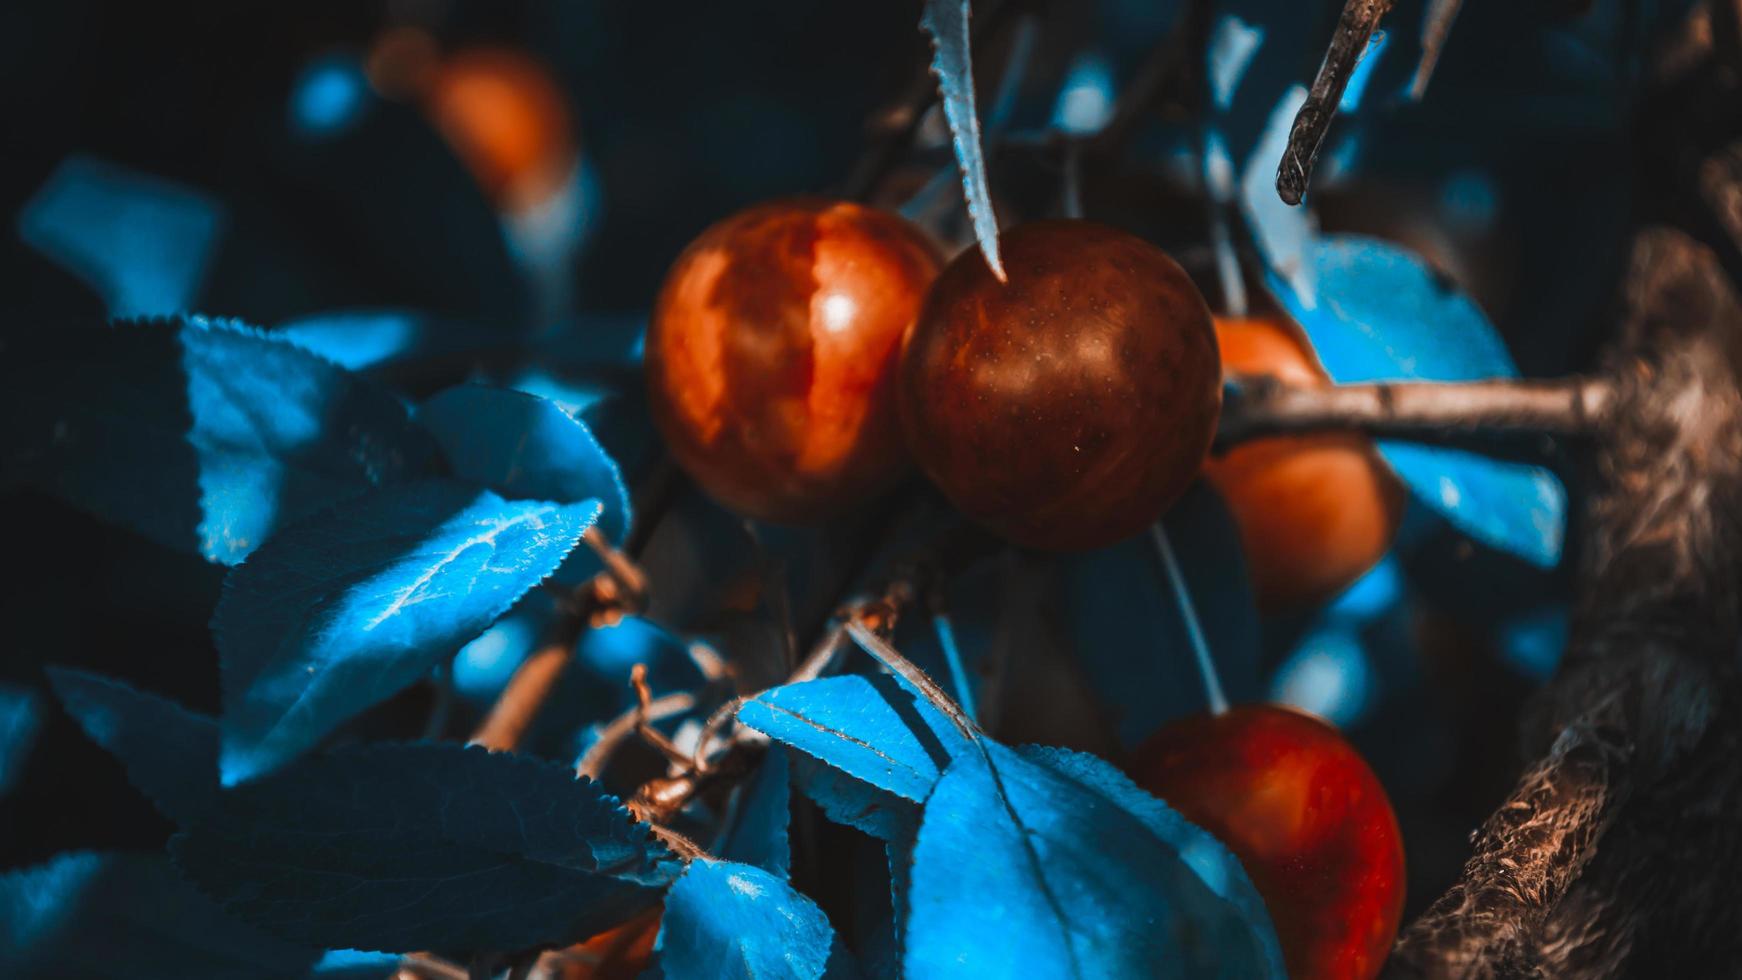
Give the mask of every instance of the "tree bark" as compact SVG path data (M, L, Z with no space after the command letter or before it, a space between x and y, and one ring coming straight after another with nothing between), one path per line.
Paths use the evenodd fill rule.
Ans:
M1610 362L1613 406L1595 449L1601 487L1593 501L1570 643L1556 676L1536 697L1523 740L1529 765L1511 795L1474 836L1474 851L1457 883L1403 934L1386 974L1395 977L1570 977L1731 975L1742 967L1742 775L1736 658L1742 619L1742 311L1733 288L1712 252L1679 232L1654 228L1636 240L1622 340Z

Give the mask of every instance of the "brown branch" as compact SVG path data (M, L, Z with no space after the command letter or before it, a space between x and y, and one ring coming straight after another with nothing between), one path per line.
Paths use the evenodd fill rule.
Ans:
M1282 201L1297 206L1303 198L1323 142L1349 80L1381 19L1393 6L1394 0L1347 0L1326 54L1305 101L1297 112L1277 174L1276 189Z
M471 744L480 745L494 751L511 751L518 746L555 687L571 657L582 627L580 617L565 617L563 622L553 631L551 637L520 664L482 722L472 735Z
M1604 428L1613 398L1613 386L1604 378L1571 378L1547 381L1510 379L1457 383L1419 382L1308 386L1290 386L1268 377L1236 377L1231 386L1218 427L1217 445L1221 450L1254 438L1330 430L1360 431L1377 437L1445 437L1453 435L1534 432L1561 435L1589 435Z
M1567 650L1553 680L1536 696L1526 734L1526 752L1542 754L1475 837L1475 851L1457 883L1405 932L1387 969L1392 977L1522 977L1693 976L1731 973L1742 960L1742 910L1733 899L1742 872L1742 841L1735 824L1742 786L1734 761L1742 736L1736 651L1742 637L1742 306L1713 253L1680 233L1658 230L1639 236L1630 275L1626 332L1611 362L1611 404L1597 446L1599 485L1590 507L1580 590Z

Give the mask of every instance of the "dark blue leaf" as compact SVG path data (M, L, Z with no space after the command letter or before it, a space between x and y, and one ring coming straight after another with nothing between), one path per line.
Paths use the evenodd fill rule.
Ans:
M924 800L949 762L966 744L961 734L939 713L888 675L846 675L773 688L741 706L738 715L740 722L804 754L793 765L797 785L833 819L885 839L910 829L917 804Z
M44 864L0 875L0 974L10 978L125 978L139 980L199 978L290 978L306 976L319 951L286 943L234 919L177 874L163 855L71 853Z
M1390 243L1349 235L1327 235L1308 247L1312 289L1304 293L1272 277L1273 290L1305 329L1327 372L1338 383L1406 379L1457 381L1516 376L1517 370L1503 342L1474 303L1408 252ZM1421 500L1471 537L1547 568L1560 559L1566 514L1566 493L1552 474L1540 467L1496 461L1470 453L1419 445L1382 442L1379 447L1400 477Z
M72 156L63 162L18 214L18 235L33 247L88 283L103 299L113 316L168 315L183 312L192 304L210 262L225 216L220 203L195 189L87 156Z
M179 824L188 825L211 808L218 793L218 726L215 720L189 711L167 699L139 691L118 680L77 670L49 667L49 681L66 711L76 720L90 738L121 761L130 782L155 804L159 810Z
M787 753L776 749L766 753L755 774L740 791L731 825L716 851L722 858L758 867L784 878L790 875L791 851L788 831L790 816L790 770Z
M1260 904L1256 916L1218 896L1174 843L1157 833L1156 812L1143 819L1128 810L1128 794L1086 784L992 742L957 757L928 800L914 856L905 943L905 974L910 977L1144 976L1149 977L1283 977L1279 950Z
M28 688L0 683L0 796L9 790L23 768L35 739L40 722L40 706L36 693Z
M338 724L423 677L438 662L457 652L556 568L600 512L597 500L568 504L508 500L457 482L431 481L375 491L284 529L228 576L212 624L223 667L224 703L220 768L226 786L265 772L313 746Z
M507 950L582 940L652 902L674 871L668 854L616 799L563 766L524 756L450 744L372 745L306 757L270 777L224 792L208 819L172 841L171 851L182 869L237 916L289 939L318 946L393 951L435 948L464 951Z
M1148 535L1107 548L1068 557L1064 565L1076 656L1099 697L1109 709L1120 742L1128 748L1137 744L1168 720L1206 709L1205 695L1183 619ZM1163 518L1226 695L1237 703L1263 695L1259 623L1237 529L1225 505L1208 485L1200 480Z
M476 385L461 385L437 394L422 406L417 416L437 440L457 476L487 486L508 498L573 502L592 498L604 503L599 526L611 540L619 543L627 532L631 518L629 496L616 463L606 454L585 424L546 399L516 391Z
M980 134L971 61L970 0L926 0L920 25L931 37L935 49L931 68L938 77L943 108L952 136L955 155L961 171L965 198L982 254L999 280L1005 278L998 247L998 225L993 208Z
M310 353L239 325L191 318L119 323L105 328L40 331L17 338L0 361L0 460L7 470L96 514L224 564L238 563L277 528L362 490L427 475L436 461L434 445L413 425L394 396Z
M385 309L333 311L301 318L277 326L271 333L353 371L386 368L408 361L475 350L505 341L501 333L462 321L418 311Z
M814 903L780 878L758 867L726 861L695 860L668 893L657 946L661 971L666 977L690 980L741 978L811 980L822 977L828 967L834 933L826 917Z

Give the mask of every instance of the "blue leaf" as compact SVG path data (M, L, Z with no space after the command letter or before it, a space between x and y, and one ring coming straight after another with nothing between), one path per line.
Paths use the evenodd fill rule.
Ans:
M40 706L36 693L28 688L0 683L0 796L7 792L22 772L40 724Z
M755 774L740 791L732 824L716 850L722 858L759 867L784 879L790 875L791 851L788 831L790 816L790 769L786 752L772 750L766 753Z
M820 767L795 758L794 773L800 788L832 818L886 840L911 827L917 804L924 800L951 759L965 747L965 740L949 721L891 677L878 674L833 677L774 688L739 707L738 721L802 753Z
M194 300L211 259L225 216L221 204L198 190L91 157L76 155L64 160L18 215L18 234L27 243L88 283L103 299L113 316L173 315L187 309Z
M105 328L40 331L17 338L0 361L0 457L6 469L99 516L117 521L172 547L191 550L222 564L238 563L277 528L363 490L426 475L435 463L435 448L391 394L306 351L238 325L194 317L121 323Z
M1148 820L1131 812L1126 794L1088 785L994 743L981 743L986 751L965 752L951 765L928 800L914 856L905 943L905 974L918 980L932 977L1125 976L1166 977L1284 977L1271 925L1259 907L1257 916L1217 895L1174 843L1160 834L1154 808L1144 808Z
M1328 235L1312 243L1308 250L1317 295L1305 295L1272 277L1271 288L1305 330L1328 374L1339 383L1407 379L1457 381L1516 376L1517 370L1503 342L1474 303L1439 278L1416 257L1390 243L1348 235ZM1496 461L1467 452L1383 441L1379 449L1419 499L1473 538L1544 567L1552 567L1560 558L1566 513L1566 493L1554 476L1541 467Z
M613 542L621 542L630 525L630 498L616 463L608 457L586 425L546 399L516 391L476 385L461 385L437 394L422 406L417 417L433 433L457 476L487 486L508 498L573 502L591 498L604 502L599 526Z
M212 719L186 710L168 699L139 691L118 680L78 670L50 667L47 672L52 687L66 710L93 741L120 760L129 779L162 813L185 827L210 809L218 794L218 724Z
M505 341L501 333L461 321L417 311L384 309L332 311L301 318L275 327L271 333L353 371L386 368L412 360L471 351Z
M1110 714L1121 745L1132 748L1169 720L1206 709L1205 693L1180 610L1171 593L1148 535L1110 547L1069 557L1065 562L1066 590L1077 660ZM1226 695L1235 702L1255 699L1263 694L1261 633L1237 528L1225 505L1208 484L1200 480L1163 518Z
M558 611L556 597L549 592L541 590L530 593L507 613L459 651L453 662L453 685L460 696L480 706L486 706L495 700L524 660L546 639Z
M430 481L376 491L284 529L228 576L212 624L223 667L224 703L220 768L226 786L259 775L312 747L340 723L425 676L436 663L456 653L555 569L599 513L598 501L564 504L502 500L497 494L450 481Z
M1249 23L1235 15L1229 14L1219 17L1213 29L1207 51L1209 91L1212 107L1219 113L1224 113L1231 109L1235 94L1243 78L1265 40L1266 32L1262 25Z
M616 799L563 766L529 757L449 744L371 745L306 757L272 776L223 793L209 818L170 842L175 861L200 887L244 920L299 943L391 952L433 948L464 951L510 950L582 940L654 901L675 870L669 855Z
M658 941L660 967L665 976L690 980L741 978L811 980L822 977L828 967L834 933L822 910L780 878L754 866L723 861L695 860L668 893Z
M999 254L997 221L993 209L980 135L971 62L970 0L926 0L920 25L931 37L935 49L931 68L938 77L943 108L952 136L955 155L961 171L965 198L980 248L989 266L1001 282L1006 278Z
M401 961L400 955L344 949L326 950L309 972L310 980L381 980L385 977L396 977Z
M90 977L179 980L186 978L292 978L305 976L319 951L289 944L237 921L179 876L164 855L68 853L43 864L0 875L0 974L9 978Z
M1265 904L1237 857L1213 835L1191 823L1158 798L1138 787L1128 776L1103 759L1085 753L1043 746L1024 746L1017 750L1024 758L1098 794L1139 821L1158 838L1169 845L1213 893L1233 905L1249 924L1263 955L1259 958L1280 976L1281 956Z

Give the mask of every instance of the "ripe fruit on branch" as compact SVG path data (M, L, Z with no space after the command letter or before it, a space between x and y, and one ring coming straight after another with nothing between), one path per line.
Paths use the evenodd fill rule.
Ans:
M1369 980L1380 971L1399 926L1404 894L1404 856L1400 831L1385 791L1359 754L1329 725L1289 708L1252 704L1218 715L1197 715L1167 726L1134 751L1131 768L1135 781L1224 842L1237 855L1267 904L1292 980Z
M1209 310L1184 271L1162 251L1122 231L1083 221L1049 221L1020 226L1000 238L1008 284L998 282L976 250L962 253L941 274L903 351L900 412L910 447L921 466L961 511L1021 545L1047 549L1088 549L1121 540L1156 520L1197 475L1213 437L1221 402L1220 369Z
M1209 461L1204 472L1226 500L1239 527L1256 598L1261 609L1276 610L1324 599L1355 580L1383 556L1397 528L1403 505L1403 490L1368 438L1351 432L1255 439ZM1274 318L1217 318L1215 326L1226 374L1268 376L1290 385L1322 385L1330 382L1306 343L1289 324Z
M794 199L755 206L725 219L703 232L675 262L657 299L645 347L651 412L678 462L715 498L740 513L775 522L805 522L823 519L891 484L908 465L896 416L894 374L901 338L913 322L940 261L921 233L899 217L850 203L818 199Z

